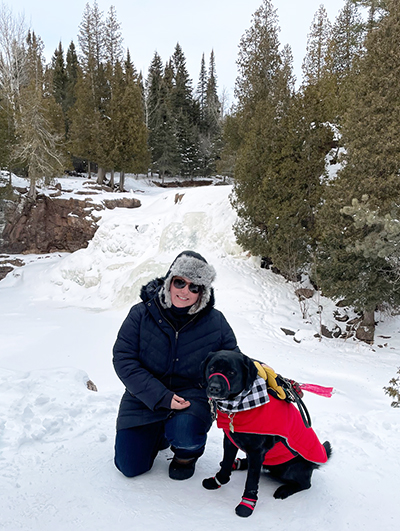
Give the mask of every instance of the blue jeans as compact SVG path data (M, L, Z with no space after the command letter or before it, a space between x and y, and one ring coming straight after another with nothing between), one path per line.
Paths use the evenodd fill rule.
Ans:
M198 458L203 454L206 442L208 426L199 418L187 413L172 414L173 415L165 421L140 426L117 431L115 443L115 456L114 461L117 468L127 477L133 477L141 474L151 469L155 458L159 450L170 446L176 457L181 459Z

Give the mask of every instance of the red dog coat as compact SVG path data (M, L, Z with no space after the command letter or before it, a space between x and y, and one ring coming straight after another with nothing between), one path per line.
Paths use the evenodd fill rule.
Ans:
M217 426L222 429L234 444L229 429L233 427L234 433L247 433L267 435L277 435L285 438L288 446L307 460L316 463L326 463L328 458L325 449L312 428L306 428L298 409L291 403L270 396L270 401L262 406L244 411L228 414L217 410ZM281 441L265 454L264 465L277 465L288 461L294 457L290 451Z

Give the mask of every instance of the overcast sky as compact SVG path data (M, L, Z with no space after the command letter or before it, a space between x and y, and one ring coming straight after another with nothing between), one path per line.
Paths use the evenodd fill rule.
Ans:
M173 53L176 43L179 42L185 55L189 74L195 87L199 77L201 58L204 52L207 66L212 48L214 49L219 93L224 87L232 98L235 79L237 74L236 63L239 42L241 37L251 25L252 16L261 4L261 0L98 0L98 6L106 15L111 5L115 7L118 20L120 22L125 48L129 48L134 65L146 78L149 65L156 50L165 63ZM87 0L67 0L55 2L54 0L0 0L10 8L15 16L23 14L26 22L42 39L45 45L45 59L49 60L61 40L65 52L72 39L78 48L78 30ZM297 80L301 81L301 66L306 50L307 36L314 16L320 5L324 4L332 23L344 5L345 0L273 0L273 5L278 14L281 31L279 35L281 44L291 46L294 58L294 69ZM88 4L94 5L92 0Z

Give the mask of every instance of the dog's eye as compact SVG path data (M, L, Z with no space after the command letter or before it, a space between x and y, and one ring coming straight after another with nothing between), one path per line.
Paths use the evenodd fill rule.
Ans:
M235 375L235 371L231 370L232 371L228 371L228 375L230 376L234 376Z
M214 369L214 368L212 365L210 368L209 366L209 370L208 368L210 374L214 372L215 372Z

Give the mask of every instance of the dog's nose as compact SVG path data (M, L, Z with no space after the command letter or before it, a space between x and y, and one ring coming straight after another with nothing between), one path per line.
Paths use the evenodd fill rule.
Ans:
M211 382L208 387L209 394L213 396L214 395L218 395L221 391L221 386L219 383L215 382Z

